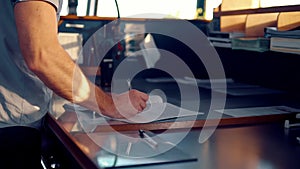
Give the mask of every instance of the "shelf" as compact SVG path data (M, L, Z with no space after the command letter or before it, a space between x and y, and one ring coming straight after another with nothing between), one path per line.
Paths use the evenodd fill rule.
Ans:
M60 16L60 20L89 20L93 21L102 20L112 21L118 19L117 17L107 17L91 16L83 16L71 15L67 15L65 16ZM136 20L143 21L146 19L140 18L123 18L121 19L128 20Z
M96 21L100 20L111 21L119 19L116 17L108 17L90 16L83 16L71 15L68 15L64 16L60 16L60 20L85 20ZM158 20L186 20L186 19L168 18L137 18L121 17L120 20L129 21L141 21ZM196 20L206 22L210 22L208 21L201 20L195 19L188 19L189 21Z
M300 11L300 5L292 5L290 6L279 6L263 8L251 9L236 10L228 11L222 11L214 12L214 17L226 16L233 15L250 14L268 13L277 12L285 12Z

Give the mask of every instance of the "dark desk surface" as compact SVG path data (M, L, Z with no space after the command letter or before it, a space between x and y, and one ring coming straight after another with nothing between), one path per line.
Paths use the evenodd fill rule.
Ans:
M300 133L300 127L287 129L283 128L285 119L293 119L296 114L288 114L284 115L274 115L251 117L235 118L223 116L217 128L209 139L205 142L200 144L198 141L199 135L202 130L210 130L202 128L205 122L209 123L211 120L206 120L202 117L197 118L193 123L188 120L176 121L168 121L145 124L128 124L117 122L113 122L109 125L119 132L139 130L141 128L159 133L165 129L169 129L174 135L174 137L182 132L187 132L183 130L191 126L194 128L179 142L176 147L193 156L197 157L197 161L163 164L159 164L160 168L178 168L221 169L233 169L274 168L278 169L295 168L300 168L300 145L296 138ZM78 125L77 120L77 116L75 112L66 112L60 107L56 107L53 113L49 115L47 119L49 126L64 144L80 165L84 168L97 168L96 161L97 154L102 148L90 138L88 134L100 134L105 130L105 126L98 127L92 133L78 132L74 132L74 126ZM297 107L298 101L290 95L284 94L277 94L275 95L261 95L242 97L227 97L226 104L226 108L261 106L271 106L284 105ZM209 103L209 96L201 97L202 110L206 111ZM58 105L64 103L64 100L58 98L56 101ZM142 168L157 168L158 165L149 165ZM131 168L140 168L140 166ZM176 104L175 98L173 103Z

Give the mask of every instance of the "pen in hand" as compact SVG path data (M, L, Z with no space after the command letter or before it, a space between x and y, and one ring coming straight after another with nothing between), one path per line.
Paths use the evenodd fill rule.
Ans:
M127 79L128 89L129 90L133 89L132 88L131 84L131 80L129 79Z

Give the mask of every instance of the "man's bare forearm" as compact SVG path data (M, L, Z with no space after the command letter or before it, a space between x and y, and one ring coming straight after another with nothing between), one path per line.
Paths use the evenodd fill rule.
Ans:
M57 34L57 20L55 10L50 4L41 1L39 2L35 1L33 2L28 2L20 3L15 6L15 14L21 50L25 60L28 66L45 84L47 86L60 96L74 103L77 103L94 110L98 110L97 100L106 100L100 105L100 109L104 109L111 104L110 97L104 93L104 92L89 81L84 75L78 66L73 62L68 54L61 46L58 41Z

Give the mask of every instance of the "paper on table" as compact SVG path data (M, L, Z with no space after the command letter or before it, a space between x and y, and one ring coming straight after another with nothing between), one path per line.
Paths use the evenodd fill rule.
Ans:
M260 86L248 84L237 82L230 78L224 79L198 79L189 77L185 77L186 80L191 81L196 81L198 86L202 88L204 88L211 89L213 84L214 89L224 89L225 87L229 89L232 88L255 88ZM226 83L226 87L225 85Z
M214 91L222 93L225 93L234 96L241 96L258 95L275 94L282 94L283 92L284 91L277 90L261 87L256 87L254 88L229 88L225 90L226 89L215 89Z
M285 114L295 112L300 112L300 109L297 109L285 106L270 106L268 107L254 107L240 108L228 109L220 110L216 110L214 111L218 112L235 117L246 117L257 116L270 115L281 114Z
M190 116L195 116L199 114L203 114L202 112L198 112L192 111L185 109L179 107L169 103L152 103L148 108L135 116L128 119L119 119L117 120L124 121L130 123L148 123L156 121L160 121L163 120L176 118Z
M182 78L178 78L164 77L160 77L158 78L148 78L144 79L148 82L153 83L169 83L182 82L185 80Z
M107 118L111 120L115 120L130 123L149 123L151 122L177 118L191 116L196 116L200 114L204 114L203 112L191 111L166 102L165 101L164 103L162 98L158 96L150 96L148 101L147 106L144 111L128 119L118 119L110 118L105 116L101 116L93 117L85 114L89 112L83 112L86 111L91 111L80 106L76 105L66 105L65 108L67 108L74 107L72 108L76 110L78 117L79 115L80 120L84 121L88 123L92 123L94 124L98 122L103 124L103 118Z
M271 89L263 87L257 85L249 84L238 82L236 82L232 79L197 79L188 77L184 78L191 81L196 81L198 86L199 87L203 88L210 89L213 87L213 91L230 95L235 96L243 96L254 95L273 94L279 94L283 93L283 91ZM226 82L226 87L225 85Z

